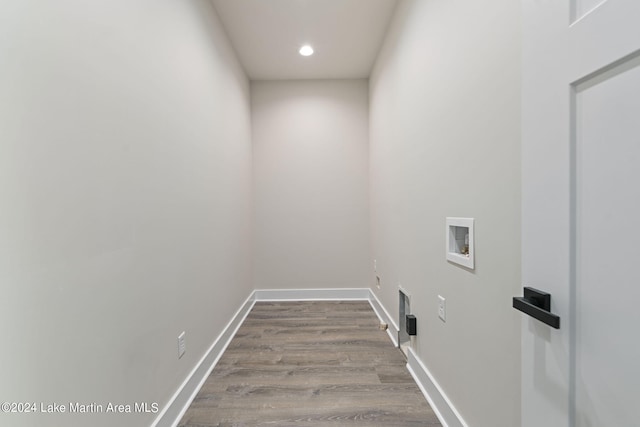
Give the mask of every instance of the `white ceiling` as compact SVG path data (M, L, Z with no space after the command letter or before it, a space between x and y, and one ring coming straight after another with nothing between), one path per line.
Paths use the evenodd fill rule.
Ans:
M250 79L257 80L351 78L365 78L369 75L397 2L396 0L211 0ZM306 43L313 45L315 52L311 57L303 57L298 52L299 48Z

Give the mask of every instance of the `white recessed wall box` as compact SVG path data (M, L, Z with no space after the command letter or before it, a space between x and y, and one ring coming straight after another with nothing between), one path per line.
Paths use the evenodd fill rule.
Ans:
M446 217L446 259L451 262L461 265L470 269L474 269L474 218Z

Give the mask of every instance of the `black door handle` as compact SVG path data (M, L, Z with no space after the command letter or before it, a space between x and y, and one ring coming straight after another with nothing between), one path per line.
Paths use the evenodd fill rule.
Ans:
M513 307L518 310L523 312L552 327L556 329L560 329L560 317L550 312L551 300L551 295L549 294L530 287L524 287L524 297L513 297Z

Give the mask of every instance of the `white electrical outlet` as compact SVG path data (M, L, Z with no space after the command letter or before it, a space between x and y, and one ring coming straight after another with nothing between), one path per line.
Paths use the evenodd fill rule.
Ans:
M438 316L442 321L446 322L446 307L445 298L439 295L438 296Z
M181 358L184 354L186 350L186 340L185 342L186 334L184 330L178 337L178 358Z
M377 272L377 260L374 259L374 272Z

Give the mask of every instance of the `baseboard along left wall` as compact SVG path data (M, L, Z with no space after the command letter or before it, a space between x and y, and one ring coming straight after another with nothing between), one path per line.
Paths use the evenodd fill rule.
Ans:
M396 323L371 289L365 288L339 288L335 289L290 289L254 290L237 311L225 328L177 390L150 427L176 427L202 386L211 373L231 341L257 301L330 301L358 300L369 302L373 310L381 322L388 325L387 332L393 345L397 347L398 327ZM464 422L451 422L451 418L447 414L459 415L453 406L435 383L427 380L423 385L420 380L424 378L432 379L423 364L419 362L416 355L412 353L407 366L423 393L438 415L444 427L453 426L465 426Z

